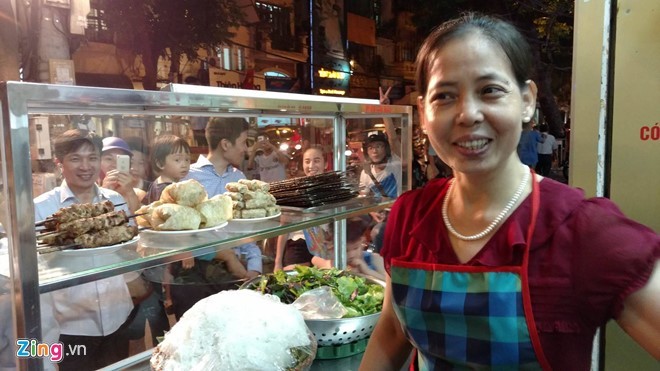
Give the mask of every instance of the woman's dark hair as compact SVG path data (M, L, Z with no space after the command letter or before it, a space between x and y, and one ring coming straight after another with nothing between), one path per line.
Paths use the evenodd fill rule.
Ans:
M58 160L62 161L67 154L77 151L80 148L84 146L88 146L92 147L100 154L103 147L102 139L97 135L88 131L80 129L70 129L61 134L55 139L53 144L55 156Z
M440 49L450 41L474 33L490 40L501 47L510 61L514 75L519 86L524 86L525 82L531 78L533 64L530 46L524 36L511 24L501 19L491 16L470 12L460 17L447 21L435 29L425 40L418 53L416 63L416 88L422 98L427 95L430 68Z
M178 153L190 153L191 151L189 144L182 138L177 136L167 134L169 135L163 135L156 137L153 143L152 148L151 160L150 163L153 170L158 173L164 165L168 155Z
M206 139L210 150L212 151L216 149L222 139L228 140L234 145L236 140L242 133L249 130L249 123L243 118L239 118L235 117L231 118L223 117L217 117L209 121L206 127L205 132Z

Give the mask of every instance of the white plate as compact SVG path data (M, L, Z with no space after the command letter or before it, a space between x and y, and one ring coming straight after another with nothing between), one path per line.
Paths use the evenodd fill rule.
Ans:
M274 215L266 217L259 218L239 219L232 219L228 222L234 223L241 224L251 224L255 222L259 222L278 218L281 216L281 212Z
M218 225L211 227L200 229L192 230L188 230L172 231L166 230L160 231L158 230L146 229L139 232L148 235L157 235L180 236L190 236L205 232L217 230L227 226L227 221Z
M117 244L92 248L71 249L58 251L59 253L64 255L87 256L91 256L101 254L109 254L119 250L123 247L136 243L139 239L139 235L128 241Z

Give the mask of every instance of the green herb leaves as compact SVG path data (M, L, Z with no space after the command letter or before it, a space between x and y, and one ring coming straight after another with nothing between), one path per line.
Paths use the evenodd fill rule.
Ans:
M344 318L361 316L381 312L384 295L384 289L382 285L367 282L364 277L354 275L338 269L319 269L314 267L296 266L295 273L288 273L280 271L262 277L260 281L248 288L258 291L278 296L284 303L291 304L304 292L323 286L329 286L333 293L348 310L348 314Z

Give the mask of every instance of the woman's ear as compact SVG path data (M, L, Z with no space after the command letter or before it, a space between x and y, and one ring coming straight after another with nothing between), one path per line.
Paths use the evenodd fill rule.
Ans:
M522 92L523 112L523 117L533 117L536 109L536 100L537 96L538 88L533 80L527 80L524 87Z

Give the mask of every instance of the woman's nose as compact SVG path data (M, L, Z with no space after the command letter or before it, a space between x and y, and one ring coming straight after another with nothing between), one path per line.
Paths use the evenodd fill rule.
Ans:
M481 107L478 100L474 97L470 96L464 96L459 100L458 110L456 119L458 124L470 126L478 123L483 121L483 115L481 111Z

